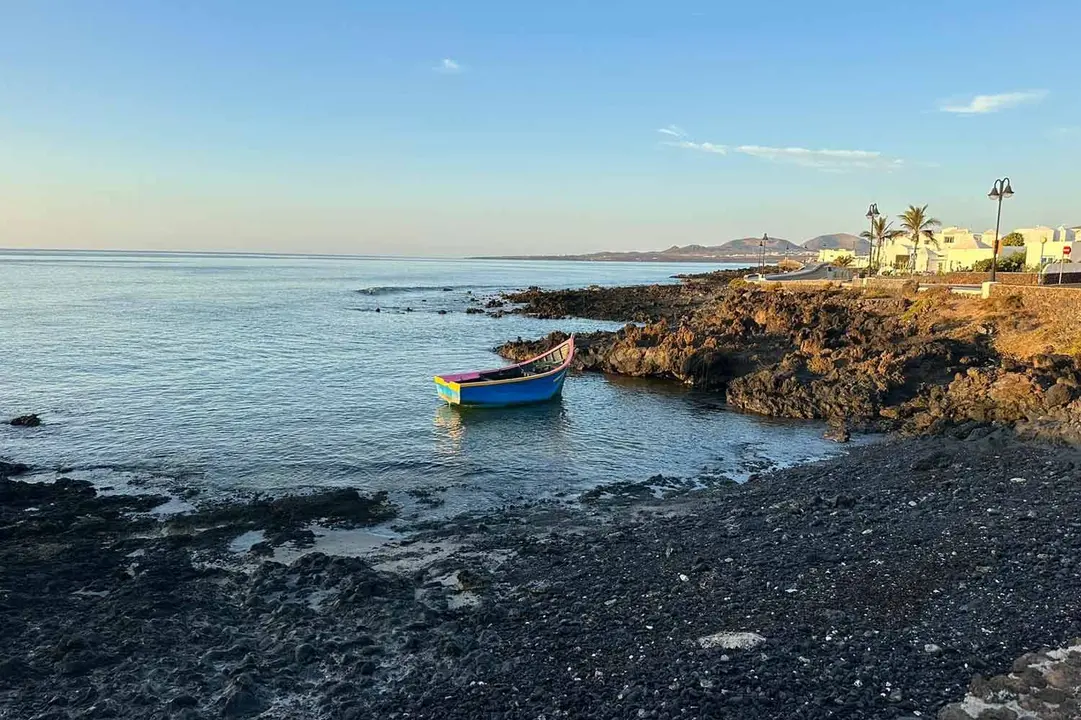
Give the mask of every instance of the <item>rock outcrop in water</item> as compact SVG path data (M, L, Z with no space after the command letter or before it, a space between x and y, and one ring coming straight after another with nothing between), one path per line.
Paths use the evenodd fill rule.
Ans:
M41 418L36 414L29 414L27 415L20 416L11 420L9 424L18 427L36 427L41 425Z
M742 269L681 276L681 284L659 284L639 286L606 287L596 286L582 289L544 290L534 287L518 292L504 293L502 297L508 302L522 305L515 312L541 318L581 317L590 319L641 322L674 321L718 296L730 282L746 274L748 270Z
M27 472L29 468L24 464L0 459L0 479L17 476Z
M858 293L838 290L789 291L743 288L727 290L683 319L582 335L576 365L579 369L676 380L705 389L722 391L732 407L769 416L828 420L852 429L933 433L964 423L1006 423L1035 434L1081 440L1081 364L1068 355L1038 355L1025 362L1003 356L993 345L994 325L940 316L935 307L942 295L928 292L917 299L866 297ZM515 341L497 348L505 357L520 359L542 352L567 337L559 332L538 341Z

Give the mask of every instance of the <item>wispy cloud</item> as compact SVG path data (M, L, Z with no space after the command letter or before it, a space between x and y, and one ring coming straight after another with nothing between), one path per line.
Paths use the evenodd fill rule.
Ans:
M774 147L751 145L743 145L734 149L735 152L771 161L824 169L880 168L890 166L899 166L903 164L903 160L887 158L877 151L822 149L812 149L797 147Z
M685 137L686 133L682 129L675 125L670 125L658 129L657 132L663 134L675 137Z
M944 112L960 114L984 114L991 113L1025 104L1030 104L1039 102L1047 96L1048 90L1029 90L989 95L977 95L967 102L962 104L950 103L941 104L939 109Z
M662 145L720 155L740 154L771 162L795 165L833 172L839 172L858 169L896 169L904 165L904 160L888 157L877 151L832 149L811 149L799 147L775 147L755 145L744 145L732 146L706 142L698 142L687 139L686 135L681 135L679 140L662 141Z
M664 145L710 153L724 155L728 153L728 147L707 142L702 143L698 143L687 140L681 140L677 141L667 141L663 142Z
M1048 134L1053 138L1066 138L1081 137L1081 126L1062 126L1049 129Z
M435 71L444 74L457 74L463 72L463 67L457 62L449 58L443 58L438 65L433 68Z

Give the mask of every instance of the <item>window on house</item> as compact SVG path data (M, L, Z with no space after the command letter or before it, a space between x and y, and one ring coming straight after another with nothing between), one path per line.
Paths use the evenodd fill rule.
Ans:
M943 239L946 244L950 244L954 242L954 237L952 236L947 236Z

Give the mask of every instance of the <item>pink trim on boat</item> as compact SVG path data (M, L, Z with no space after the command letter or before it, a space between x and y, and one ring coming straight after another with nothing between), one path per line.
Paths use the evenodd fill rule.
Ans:
M439 375L442 379L451 382L458 382L476 379L480 377L482 373L474 371L475 372L464 372L452 374L445 374Z
M516 367L520 367L536 361L550 354L554 351L564 346L569 344L573 346L574 337L573 335L567 340L532 358L514 364L481 371L471 371L449 374L440 374L436 376L447 382L460 382L478 379L485 374ZM573 358L573 353L570 353L556 370L562 369L570 365Z

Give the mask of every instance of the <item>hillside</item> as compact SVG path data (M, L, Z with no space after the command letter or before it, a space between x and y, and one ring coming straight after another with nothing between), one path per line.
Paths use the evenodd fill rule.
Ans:
M481 257L476 259L556 260L571 261L665 262L726 262L756 264L763 249L759 244L762 239L749 237L731 240L716 246L693 244L682 246L674 245L664 250L654 251L602 252L577 255L515 256ZM786 256L797 259L812 257L814 252L784 239L769 237L764 246L766 260L774 262Z
M835 233L817 236L806 241L801 245L804 249L816 252L823 249L832 250L842 249L855 251L857 255L866 254L869 250L869 244L867 240L848 233Z
M758 237L747 237L729 241L720 246L719 250L731 253L752 254L760 252L760 244L764 241ZM806 249L789 241L780 238L768 237L763 244L767 252L782 253L798 253L806 251Z

